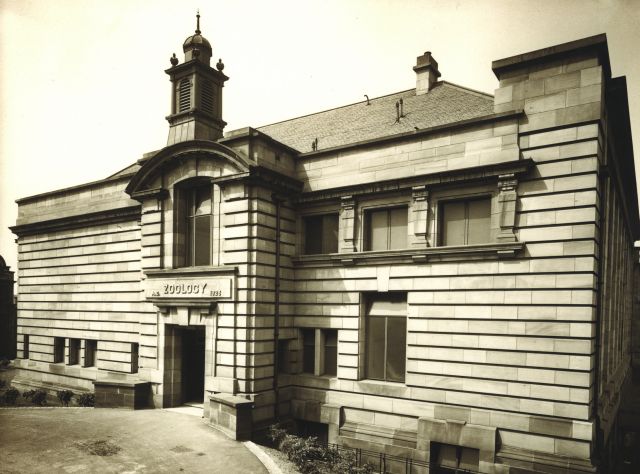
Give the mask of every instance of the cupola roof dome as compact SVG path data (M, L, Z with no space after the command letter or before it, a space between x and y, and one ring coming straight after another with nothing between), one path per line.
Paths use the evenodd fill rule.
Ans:
M197 47L202 48L207 48L211 53L212 49L210 42L204 37L200 33L198 29L195 34L189 37L184 41L183 48L184 52L191 48Z

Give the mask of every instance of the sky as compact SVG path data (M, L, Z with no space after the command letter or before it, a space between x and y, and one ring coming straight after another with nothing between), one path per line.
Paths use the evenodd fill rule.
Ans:
M9 226L16 224L18 198L102 179L135 162L144 153L162 148L167 143L170 85L166 70L173 52L183 61L182 42L195 30L195 11L200 8L202 34L213 44L213 64L221 57L229 78L223 91L223 118L228 124L225 131L259 126L360 101L415 87L414 61L425 51L431 51L440 66L441 79L492 94L499 84L491 69L491 61L606 32L613 77L627 76L636 159L636 177L640 176L640 39L640 0L435 0L245 1L199 0L0 0L0 253L15 272L17 249Z

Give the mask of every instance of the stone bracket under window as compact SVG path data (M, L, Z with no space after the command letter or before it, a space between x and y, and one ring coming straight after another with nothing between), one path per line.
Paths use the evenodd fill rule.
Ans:
M498 178L498 203L500 230L497 236L498 242L516 242L516 237L514 232L515 222L515 218L517 202L517 187L518 181L513 173L500 175Z
M401 263L420 263L428 261L443 261L466 260L477 258L508 258L513 257L524 248L525 242L501 242L458 246L432 247L417 249L409 249L378 251L371 251L351 253L347 259L341 254L315 255L305 255L292 258L292 262L296 266L312 265L337 266L343 265Z
M429 200L429 192L426 186L414 186L412 189L411 214L411 221L413 225L412 240L412 246L416 248L426 247L428 244L428 237L427 233Z
M353 196L341 196L340 219L339 225L340 239L340 245L339 252L355 252L355 207L356 203Z

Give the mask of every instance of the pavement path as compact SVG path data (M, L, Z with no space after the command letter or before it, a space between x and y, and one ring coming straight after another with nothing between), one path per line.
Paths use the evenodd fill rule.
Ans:
M209 426L200 418L185 414L161 410L140 410L134 411L111 409L68 408L20 408L16 409L0 409L0 473L164 473L268 473L262 463L241 443L233 441Z

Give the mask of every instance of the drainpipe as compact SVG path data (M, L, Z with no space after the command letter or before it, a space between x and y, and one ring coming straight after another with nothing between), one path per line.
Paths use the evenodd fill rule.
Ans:
M605 290L604 283L608 283L604 274L605 268L604 264L605 252L609 259L608 244L608 229L604 229L608 224L608 218L609 212L607 208L607 203L610 191L609 182L609 175L608 164L602 165L599 174L599 182L601 191L599 222L600 235L597 267L598 275L597 283L598 295L596 302L595 329L595 346L594 350L596 355L594 363L594 408L595 432L596 436L595 443L595 454L599 463L607 456L603 452L605 448L603 434L601 431L599 412L599 403L600 399L599 395L601 370L601 351L604 346L601 343L601 336L602 312L604 308L604 294Z
M273 193L272 198L276 208L276 224L275 247L275 285L274 308L274 365L273 388L275 400L274 411L274 416L277 421L279 418L279 389L278 385L279 363L279 328L280 323L279 319L280 315L279 307L280 301L280 254L281 250L280 241L280 236L281 230L280 221L281 199Z

